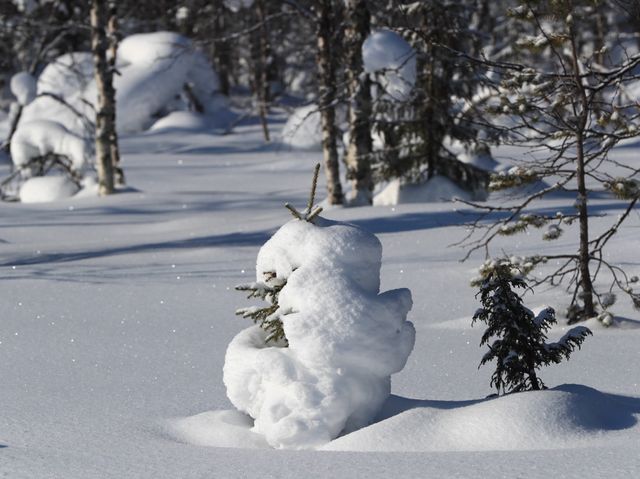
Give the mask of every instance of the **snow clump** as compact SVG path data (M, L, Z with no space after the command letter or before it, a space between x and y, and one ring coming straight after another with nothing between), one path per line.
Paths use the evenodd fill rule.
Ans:
M83 138L76 135L56 121L44 120L38 120L23 123L21 122L12 139L10 149L13 162L16 168L25 168L32 159L50 154L55 154L66 156L71 162L73 170L80 171L91 154L90 148ZM30 173L25 170L26 175Z
M55 201L73 196L79 190L79 186L66 176L42 176L30 178L21 185L19 192L19 198L22 203L39 203Z
M390 30L382 29L374 32L364 41L362 48L362 53L364 68L367 73L377 73L377 80L381 85L388 97L401 101L407 100L416 81L416 68L415 51L400 35Z
M282 131L281 137L284 144L296 149L315 150L321 149L322 145L321 115L317 105L312 104L298 108L290 115Z
M400 289L379 293L382 246L375 236L355 226L316 218L315 224L296 219L284 225L260 250L257 260L257 280L261 281L273 274L287 281L278 298L281 310L288 313L280 316L289 347L268 347L265 342L267 332L255 326L243 330L229 343L224 364L224 380L229 398L236 408L255 419L254 431L263 435L272 447L298 449L319 447L343 433L351 432L369 424L390 394L390 375L403 369L414 344L416 330L405 318L413 305L409 289Z
M20 72L14 75L13 75L10 81L10 89L12 93L16 98L19 104L24 106L30 103L36 97L37 87L35 78L27 72Z

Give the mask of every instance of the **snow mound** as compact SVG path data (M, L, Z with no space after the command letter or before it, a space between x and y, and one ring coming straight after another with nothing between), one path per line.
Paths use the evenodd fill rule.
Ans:
M399 204L436 202L449 201L455 198L470 200L474 199L472 193L462 189L449 179L445 177L437 175L423 183L417 184L407 183L403 183L398 179L393 180L381 191L374 197L373 204L376 206L394 206Z
M90 149L84 139L74 134L61 124L55 121L45 120L21 122L12 139L10 147L13 163L18 168L26 166L31 159L50 154L56 154L68 157L74 169L80 171L91 154Z
M219 85L218 77L204 55L194 47L190 40L178 34L170 32L156 32L131 35L121 41L118 50L117 68L120 74L114 76L114 85L116 92L117 128L120 133L134 133L147 129L160 117L177 110L188 110L194 97L203 113L213 116L220 115L222 120L229 120L228 107L217 92ZM21 122L54 118L76 134L83 135L87 130L87 123L93 122L95 114L91 106L96 104L97 95L92 58L89 53L76 52L63 55L48 65L38 79L37 89L39 96L25 108Z
M27 105L35 98L37 91L37 84L35 78L27 72L20 72L14 75L13 75L10 81L10 90L17 100L22 105Z
M22 203L36 203L49 202L67 198L73 196L79 189L77 185L68 178L64 176L46 176L42 177L35 177L27 179L21 186L19 192L19 198Z
M475 402L459 403L440 401L413 401L394 397L389 401L406 402L395 407L409 409L369 427L342 437L322 448L327 450L360 451L474 451L507 450L535 450L580 447L602 438L603 433L632 427L637 424L637 407L619 397L605 394L588 387L577 385L564 385L551 390L520 393Z
M298 108L290 115L282 131L281 138L282 143L296 149L313 150L320 150L322 146L321 116L317 105L313 104Z
M355 226L331 222L318 218L316 225L304 221L294 220L284 225L260 250L257 261L257 279L261 282L270 271L287 281L279 295L279 306L284 313L282 320L289 348L265 346L266 333L256 326L243 330L229 343L224 366L224 380L229 398L236 408L255 419L254 431L264 435L270 446L281 448L313 448L328 442L344 431L349 432L369 424L390 393L390 375L402 369L413 347L415 336L413 325L405 319L412 305L410 290L400 289L379 293L382 246L375 236Z
M149 129L150 131L173 130L198 131L207 129L208 125L205 117L197 113L186 111L176 111L170 113L166 116L156 121Z
M166 427L168 434L178 441L199 446L241 448L269 448L264 437L251 431L254 422L250 417L235 410L210 411L188 417L169 420Z
M398 34L388 29L382 29L374 32L363 42L362 53L365 72L376 74L377 78L388 97L402 101L407 99L416 81L416 69L415 50Z

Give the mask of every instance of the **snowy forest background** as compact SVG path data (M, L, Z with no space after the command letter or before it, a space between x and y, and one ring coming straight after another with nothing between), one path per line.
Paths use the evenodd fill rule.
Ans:
M494 470L507 477L542 477L559 470L567 477L632 476L640 471L638 344L640 189L640 4L634 0L427 0L299 0L141 1L5 0L0 2L0 264L3 289L0 318L0 470L12 477L186 477L323 476L329 467L340 477L422 476L469 477ZM314 164L322 164L315 199L307 201ZM519 342L500 348L520 333L538 346L534 355ZM276 334L276 343L251 326L250 318ZM233 289L238 285L258 300L252 305ZM574 353L569 362L539 370ZM260 384L257 400L248 384Z

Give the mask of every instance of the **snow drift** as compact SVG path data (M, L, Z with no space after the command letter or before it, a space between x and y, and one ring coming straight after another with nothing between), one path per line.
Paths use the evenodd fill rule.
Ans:
M421 401L392 397L386 405L396 415L364 429L342 437L322 448L328 450L371 451L478 451L501 450L535 450L580 447L600 438L604 433L632 427L638 422L634 415L638 413L637 400L606 394L585 386L577 385L565 385L550 390L519 393L486 400L461 402L443 401Z
M355 226L331 222L319 218L316 225L304 221L294 220L284 225L260 250L257 261L257 279L263 281L266 273L274 273L288 282L279 293L279 307L289 313L281 316L289 347L270 347L265 344L266 333L256 326L243 330L229 343L224 366L224 380L229 398L236 408L255 419L254 431L263 434L271 446L281 448L313 448L328 442L343 432L350 432L367 425L374 417L390 393L390 375L402 369L413 347L415 336L413 325L405 319L412 305L410 290L400 289L379 293L382 247L376 237Z

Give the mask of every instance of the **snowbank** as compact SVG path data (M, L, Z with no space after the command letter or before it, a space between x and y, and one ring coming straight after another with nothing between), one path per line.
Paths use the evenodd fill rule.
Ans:
M362 48L362 54L365 71L369 73L375 73L387 96L396 100L403 101L407 99L416 81L416 70L415 51L400 35L390 30L382 29L374 32L364 41Z
M321 116L317 105L313 104L298 108L290 115L282 130L281 139L282 143L296 149L315 150L320 150L322 146Z
M419 401L393 397L385 407L398 409L402 412L390 418L340 438L322 448L327 450L360 451L479 451L502 450L536 450L580 447L602 438L602 433L631 427L637 422L633 415L639 411L621 398L602 393L589 387L577 385L565 385L551 390L520 393L474 402Z
M21 122L12 139L10 147L13 162L17 169L26 166L31 159L49 154L56 154L68 157L74 169L78 171L82 169L87 159L91 156L90 149L84 139L71 132L61 124L55 121L39 120L28 122Z
M264 437L251 431L253 420L244 414L234 410L219 410L215 411L209 411L189 417L178 418L168 421L166 429L169 434L177 440L183 442L200 446L217 447L250 448L269 448Z
M459 187L453 182L445 177L437 175L423 183L418 184L404 183L398 179L393 180L381 191L375 195L373 202L374 206L393 206L398 204L436 202L449 201L455 198L468 200L472 200L473 198L471 193Z
M287 348L265 346L266 333L256 326L243 330L229 343L224 366L224 380L229 398L236 408L255 419L254 431L264 435L270 445L280 448L312 448L322 445L340 434L358 429L371 421L390 393L390 375L402 369L413 347L415 336L413 325L405 319L413 303L408 289L394 290L379 294L382 247L376 237L355 226L318 219L317 225L296 219L286 224L260 249L257 261L257 279L261 282L270 271L288 281L279 294L280 309L289 313L281 317L289 344Z
M35 177L27 179L21 186L19 192L19 198L22 203L38 203L55 201L73 196L80 188L66 176L45 176L43 177Z

